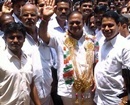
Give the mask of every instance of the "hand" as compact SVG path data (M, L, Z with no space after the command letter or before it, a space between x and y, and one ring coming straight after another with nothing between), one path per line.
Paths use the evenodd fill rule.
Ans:
M2 13L11 13L13 9L12 6L12 2L8 1L5 1L3 5L2 6Z
M55 0L46 0L45 3L42 13L44 21L45 20L49 20L50 18L54 13L55 4Z
M128 100L128 96L126 96L122 98L120 104L118 105L127 105L128 103L127 104Z

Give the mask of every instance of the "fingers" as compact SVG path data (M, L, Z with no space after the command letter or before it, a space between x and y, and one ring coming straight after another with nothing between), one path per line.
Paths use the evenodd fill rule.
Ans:
M54 6L55 4L55 0L45 0L45 5L48 6Z

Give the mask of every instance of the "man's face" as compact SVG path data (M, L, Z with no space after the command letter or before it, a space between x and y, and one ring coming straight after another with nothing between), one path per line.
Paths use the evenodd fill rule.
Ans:
M125 4L125 0L114 0L114 3L117 9L121 9Z
M68 15L70 12L70 8L69 3L64 2L60 2L56 4L58 5L57 6L55 12L57 16L57 18L61 19L66 20Z
M109 18L105 18L105 16L102 20L102 22L101 29L103 33L107 40L109 40L118 34L119 31L118 26L114 20L115 19Z
M93 6L92 2L86 2L82 4L80 8L80 11L85 15L83 16L88 16L93 10Z
M24 26L29 28L34 27L35 27L36 23L38 19L38 15L37 11L38 13L36 6L31 4L28 4L24 6L21 11L21 21L23 22Z
M18 31L14 32L12 32L6 36L5 40L7 45L8 45L8 48L15 54L17 52L21 51L21 49L25 40L25 38L23 34L24 33L22 33Z
M41 16L42 12L43 9L45 4L45 0L38 0L38 2L37 7L39 11L39 15Z
M83 30L83 24L84 26L83 22L84 24L83 20L83 16L81 14L77 13L76 13L72 15L71 15L68 20L68 29L73 35L77 35L81 34Z
M23 0L19 0L21 1L17 1L13 6L13 11L15 15L19 17L20 15L20 9L26 2Z
M125 8L122 8L121 13L122 14L126 14L127 12L127 7L123 7Z
M102 11L101 11L95 15L96 20L96 24L99 28L101 26L101 22L102 16L104 12Z
M89 26L91 30L95 31L96 29L96 23L95 16L91 16L89 22Z

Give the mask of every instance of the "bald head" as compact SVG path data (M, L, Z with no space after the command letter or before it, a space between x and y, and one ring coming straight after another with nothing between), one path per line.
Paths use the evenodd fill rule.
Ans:
M20 14L20 18L22 22L26 28L34 28L36 25L36 23L38 19L38 10L36 6L30 3L28 3L24 5L21 9Z
M7 24L15 21L14 20L14 19L12 15L8 13L2 13L2 15L0 17L0 24L1 22L0 26L2 30L3 32L3 30L6 25Z
M28 3L26 4L22 7L21 6L20 12L20 16L22 16L25 10L26 11L32 11L33 9L33 12L36 12L34 13L38 15L38 10L36 6L30 3Z

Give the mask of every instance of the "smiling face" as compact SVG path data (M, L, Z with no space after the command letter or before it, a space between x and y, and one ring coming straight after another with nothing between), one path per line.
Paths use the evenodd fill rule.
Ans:
M83 16L88 16L93 10L93 6L92 2L84 2L81 6L80 11L85 15Z
M118 26L114 20L115 19L109 18L104 17L102 20L102 23L101 28L103 33L107 40L109 40L113 38L117 35L119 31Z
M30 28L31 27L35 27L36 23L38 19L38 11L36 6L31 4L27 4L23 6L21 10L21 21L23 22L24 26Z
M69 18L68 19L68 29L71 34L75 37L80 38L83 32L83 27L84 25L83 18L82 14L81 14L77 12L76 12L72 14L71 14Z
M17 55L18 52L21 52L21 49L25 40L25 37L22 32L18 31L14 32L10 32L12 33L6 35L5 40L6 44L8 45L8 49L12 52Z

